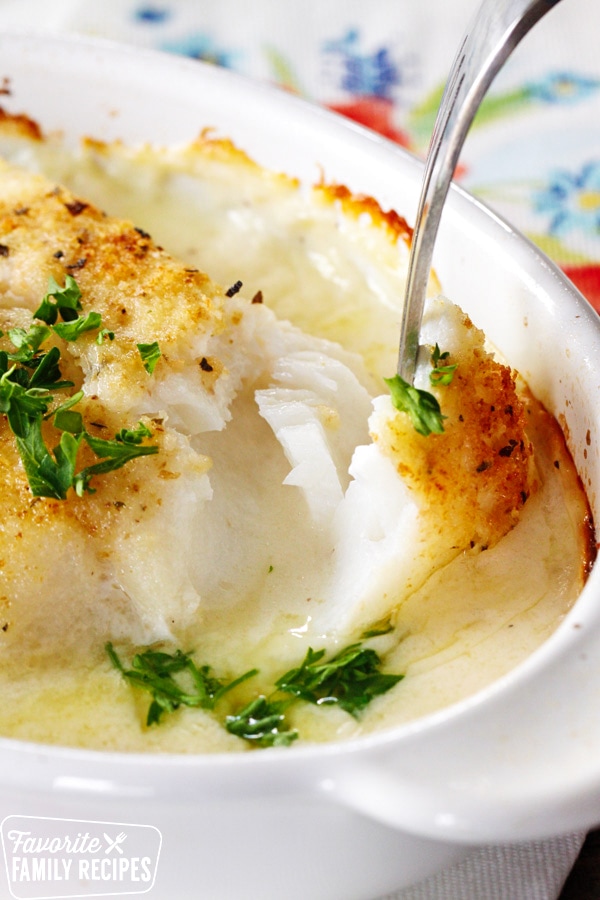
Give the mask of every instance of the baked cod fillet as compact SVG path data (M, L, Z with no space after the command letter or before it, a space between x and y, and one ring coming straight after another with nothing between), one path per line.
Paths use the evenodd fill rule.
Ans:
M232 608L252 642L278 632L318 636L332 644L356 636L371 623L390 614L434 571L458 553L490 546L513 526L533 486L531 445L525 434L525 413L511 372L485 352L482 334L447 300L429 304L425 342L440 345L457 367L452 384L434 388L446 417L443 435L417 436L405 413L398 412L358 356L279 321L263 304L244 298L237 285L223 291L206 274L177 262L130 222L110 217L62 187L2 163L0 181L0 350L14 352L13 329L28 329L52 278L61 287L71 275L81 291L82 313L99 313L105 340L92 329L70 342L53 333L48 342L61 351L61 375L84 393L77 406L88 434L105 439L141 423L158 451L91 479L92 492L68 490L65 498L34 496L7 417L0 417L0 620L5 647L26 646L37 655L63 648L96 646L107 639L126 638L136 643L179 638L193 618L213 632ZM149 373L139 346L159 345L161 357ZM48 447L54 448L61 438L49 417L41 428ZM95 463L91 447L81 444L79 466Z
M510 368L497 362L485 347L484 335L458 307L441 297L427 303L421 335L422 347L414 385L437 396L444 416L444 432L424 436L416 431L407 413L396 410L388 394L375 398L369 424L372 443L356 449L351 466L352 481L334 519L337 565L328 608L321 621L325 633L332 627L360 629L395 610L404 598L420 587L433 571L440 569L461 552L479 553L493 546L518 523L521 510L537 485L533 448L526 431L527 411ZM456 366L450 384L431 386L431 355L436 345L443 347L445 365Z

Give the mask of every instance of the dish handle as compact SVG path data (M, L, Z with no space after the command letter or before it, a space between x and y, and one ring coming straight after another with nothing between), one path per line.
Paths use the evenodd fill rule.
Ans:
M470 700L401 730L373 737L343 755L331 776L322 779L321 786L335 800L378 821L407 832L436 839L473 843L540 839L594 827L600 820L600 617L598 569L586 587L587 596L580 614L573 611L555 635L519 668Z

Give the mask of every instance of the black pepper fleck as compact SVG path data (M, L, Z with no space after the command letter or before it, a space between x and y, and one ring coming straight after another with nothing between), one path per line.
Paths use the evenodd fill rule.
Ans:
M230 287L226 292L226 296L230 298L236 295L240 290L242 286L242 282L238 280L235 284Z
M71 270L76 270L81 269L86 266L87 261L87 257L82 257L77 260L73 263L65 266L66 269Z
M509 442L509 444L501 448L498 454L503 457L510 457L515 448L518 446L518 442L512 438Z

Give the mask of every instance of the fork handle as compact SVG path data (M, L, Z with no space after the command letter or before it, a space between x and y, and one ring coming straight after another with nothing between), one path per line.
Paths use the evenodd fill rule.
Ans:
M414 380L419 344L419 336L434 248L442 211L463 144L476 112L493 79L516 46L538 20L561 0L483 0L463 38L442 97L429 148L412 241L400 339L398 374L411 385Z

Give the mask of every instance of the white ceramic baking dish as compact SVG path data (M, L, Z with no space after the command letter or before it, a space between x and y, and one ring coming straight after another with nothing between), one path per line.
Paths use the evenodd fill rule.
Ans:
M314 900L368 900L428 875L478 843L539 838L593 825L600 817L600 568L594 569L577 604L554 635L523 664L489 688L455 706L400 728L344 744L209 757L142 756L70 750L0 739L0 817L27 816L153 825L163 834L161 857L151 896L161 900L307 898ZM321 166L334 179L413 216L422 168L411 156L375 135L282 93L195 62L110 45L44 35L0 34L0 76L11 80L5 107L31 115L46 129L62 128L66 134L166 143L190 140L207 124L236 141L262 164L314 181ZM594 312L547 259L517 233L464 192L452 190L434 260L446 293L459 302L527 379L534 391L562 422L597 522L600 491L600 325Z

